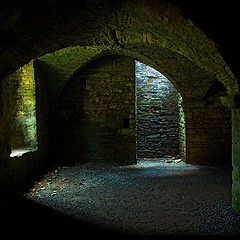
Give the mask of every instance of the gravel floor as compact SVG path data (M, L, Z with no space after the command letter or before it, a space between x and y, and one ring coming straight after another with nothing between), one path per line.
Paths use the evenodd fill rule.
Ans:
M139 161L137 165L121 166L109 166L98 164L88 164L71 167L59 167L49 172L33 185L29 192L25 194L28 199L37 203L51 208L85 223L94 224L103 228L129 235L143 235L147 236L164 235L175 235L179 236L186 235L203 236L208 235L212 236L217 235L235 236L240 234L240 217L231 209L231 168L202 167L182 163L166 163L166 161Z

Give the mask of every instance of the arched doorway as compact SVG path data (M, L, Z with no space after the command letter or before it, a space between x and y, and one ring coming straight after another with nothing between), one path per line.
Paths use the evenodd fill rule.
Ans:
M181 105L182 101L182 97L177 91L173 84L162 74L154 69L139 61L135 61L136 92L136 123L137 145L137 158L153 159L164 158L178 159L185 160L185 126L183 109Z
M217 49L216 44L205 35L191 20L186 17L176 8L164 1L157 2L153 1L133 1L121 3L117 8L97 0L79 8L77 3L70 5L68 1L61 1L57 8L49 7L38 8L39 11L32 11L31 7L19 12L15 11L5 23L4 34L1 56L1 66L0 73L3 79L23 65L35 58L62 48L70 46L80 46L105 47L110 49L125 50L134 55L141 55L157 69L161 67L162 73L174 83L178 80L177 88L182 94L184 88L190 90L181 95L184 100L183 105L186 121L186 146L186 161L205 164L214 158L218 159L222 156L221 151L225 143L220 141L223 135L221 130L226 123L229 113L225 119L219 119L226 113L219 107L210 107L203 98L210 87L216 80L222 82L226 90L228 97L227 105L233 108L238 108L236 97L239 93L239 87L235 77ZM1 102L2 108L1 117L1 156L3 168L1 176L8 178L15 175L16 170L14 164L9 162L10 148L8 126L10 119L7 107L7 98L5 94L5 85L1 87ZM233 161L235 176L239 176L239 159L235 153ZM237 154L239 147L235 136L234 150ZM3 11L11 12L12 7L10 3ZM237 119L235 109L233 121ZM7 37L16 39L8 42ZM44 32L44 36L39 36L39 32ZM238 177L233 181L238 182ZM203 134L201 139L198 137ZM225 153L229 152L226 148ZM209 145L210 141L213 145ZM210 129L210 132L205 132Z

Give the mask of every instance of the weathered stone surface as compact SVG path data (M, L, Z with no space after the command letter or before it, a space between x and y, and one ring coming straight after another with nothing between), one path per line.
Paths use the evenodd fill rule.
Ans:
M232 205L236 212L237 211L240 215L240 172L237 170L233 169L232 176L233 183L232 188Z
M34 62L32 61L7 78L6 77L2 83L4 89L2 97L2 102L4 111L0 123L0 140L3 140L1 135L3 128L7 133L4 134L5 140L4 138L5 145L1 145L1 166L3 167L0 171L1 186L7 188L21 184L29 176L38 169L46 164L46 158L48 155L48 142L49 136L47 135L48 121L42 121L47 114L47 106L46 89L42 86L44 85L38 76L34 67ZM23 150L24 155L17 157L9 157L14 148Z
M137 45L143 45L146 51L155 46L159 49L162 47L180 55L197 64L200 68L205 70L216 76L218 80L223 82L229 93L236 94L239 92L236 79L220 54L215 43L206 36L200 29L195 26L194 22L184 16L179 9L164 1L144 0L140 2L137 0L125 1L116 5L105 1L96 0L92 1L85 1L85 5L77 1L73 1L71 5L67 0L60 0L46 6L42 3L40 8L32 9L31 2L27 2L19 8L16 6L15 11L18 17L13 17L14 21L10 25L5 16L7 12L12 12L12 3L6 4L5 2L4 13L0 16L4 23L0 26L3 32L3 40L1 44L1 64L0 73L6 76L34 58L70 46L104 46L130 49L131 52L137 52ZM152 62L158 65L158 59L153 56L152 57L147 53ZM8 47L7 39L12 39L11 43ZM44 35L38 36L42 31ZM11 33L15 33L13 39Z
M137 141L137 158L155 158L167 156L177 156L184 151L179 149L180 143L179 131L180 125L180 119L179 112L181 111L181 107L179 103L179 94L171 82L162 74L150 67L136 60L135 64L136 86L136 111Z
M24 66L14 73L8 77L6 81L9 81L9 89L8 87L9 95L9 105L11 116L10 115L11 120L10 125L11 125L10 132L11 150L14 154L17 151L25 151L36 150L37 148L36 111L35 81L34 75L33 60L30 63Z
M240 137L240 109L233 109L232 112L232 160L233 172L232 176L233 180L232 193L232 203L235 210L239 213L240 213L240 143L239 145Z
M188 162L202 164L206 161L217 163L216 159L226 159L229 155L229 140L230 134L227 133L230 125L229 112L222 110L222 106L216 105L218 96L213 96L205 100L207 92L213 84L219 81L223 83L230 98L239 94L239 83L220 53L216 44L188 18L181 11L165 1L142 0L121 1L116 5L108 1L97 0L87 1L71 1L70 5L68 0L40 1L24 1L17 5L15 0L1 1L0 20L0 31L1 35L0 48L0 71L1 81L33 59L69 46L87 46L105 48L140 60L160 71L172 81L183 98L183 104L186 123L186 157ZM14 171L9 172L9 165L13 166L15 162L8 163L7 157L10 151L10 135L8 130L11 124L7 93L6 89L8 84L2 83L0 91L1 99L0 140L1 179L7 176L5 180L15 175ZM28 161L23 161L15 164L22 168L27 169ZM55 89L55 97L63 85L55 79L59 89ZM45 133L43 124L40 128L42 137ZM233 146L237 154L238 146L235 142ZM201 132L205 135L197 142ZM201 139L210 139L204 144ZM59 57L63 60L68 54ZM64 69L70 66L63 63ZM238 157L232 160L238 162ZM234 99L235 108L238 106ZM66 70L63 75L70 72ZM237 60L235 66L239 66ZM164 117L163 122L168 120ZM123 129L120 133L125 134ZM231 49L229 56L233 53ZM101 100L96 98L96 102ZM228 49L232 47L227 45Z
M123 56L111 56L104 57L90 63L78 71L72 76L58 99L59 103L59 112L56 112L59 126L55 146L56 149L61 148L60 157L67 161L86 161L91 160L124 163L132 163L136 161L136 147L135 124L135 91L134 60Z
M220 102L219 98L215 97L210 104L205 103L205 107L202 107L200 103L190 102L186 102L187 108L184 108L185 119L186 125L186 161L190 163L203 164L230 164L231 160L231 124L230 111L222 106Z

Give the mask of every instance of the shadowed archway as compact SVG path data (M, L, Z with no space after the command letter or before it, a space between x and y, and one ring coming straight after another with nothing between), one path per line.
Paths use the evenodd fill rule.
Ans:
M239 204L239 161L237 154L239 148L237 131L238 127L237 123L239 114L237 96L239 92L239 87L236 78L220 54L215 43L210 39L196 26L192 20L184 16L180 10L165 1L121 1L116 5L110 1L93 0L95 1L72 1L70 5L68 1L47 1L45 5L38 3L34 5L31 1L20 5L12 5L10 0L3 9L4 15L9 17L3 18L1 46L1 60L0 73L1 79L6 79L8 75L30 61L51 52L72 46L89 47L94 47L122 52L149 65L162 72L176 87L183 97L183 104L186 120L186 145L187 149L193 149L187 153L186 160L191 163L207 164L210 160L223 158L222 149L226 145L221 136L226 134L219 129L229 129L229 111L223 108L220 103L218 94L214 94L207 99L206 94L217 81L221 82L226 90L222 96L226 106L233 108L233 125L234 129L233 144L234 191L234 196L235 209ZM19 179L23 179L41 164L47 152L40 148L35 155L37 161L29 165L26 159L21 163L15 164L15 160L9 161L10 149L8 126L10 117L7 107L7 79L1 83L1 104L2 108L0 126L1 166L1 178L5 184L10 178L12 183L16 183ZM43 97L42 92L47 95L47 91L40 76L36 76L39 90L38 120L44 126L48 121L47 113L49 109L42 108L47 98ZM39 126L39 132L43 138L47 136L44 127ZM200 134L202 137L201 142L206 144L202 147L198 147ZM29 166L22 172L18 170L24 166ZM225 153L229 153L229 149L225 149ZM215 141L215 146L209 145ZM10 43L7 39L11 39ZM212 100L213 104L209 104Z

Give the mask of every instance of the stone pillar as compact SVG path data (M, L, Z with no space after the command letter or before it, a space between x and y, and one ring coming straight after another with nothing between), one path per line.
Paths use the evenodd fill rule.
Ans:
M232 168L233 166L232 177L233 181L232 186L232 204L234 209L239 213L240 213L240 109L232 109Z
M222 97L221 100L223 105L231 109L232 109L232 168L233 166L232 175L232 206L236 212L240 213L240 96L229 96L227 97Z
M202 165L208 165L231 164L231 154L229 154L231 151L231 124L230 111L221 105L220 101L218 100L210 104L205 102L200 99L184 99L184 103L183 105L185 117L186 139L186 162L188 163Z

